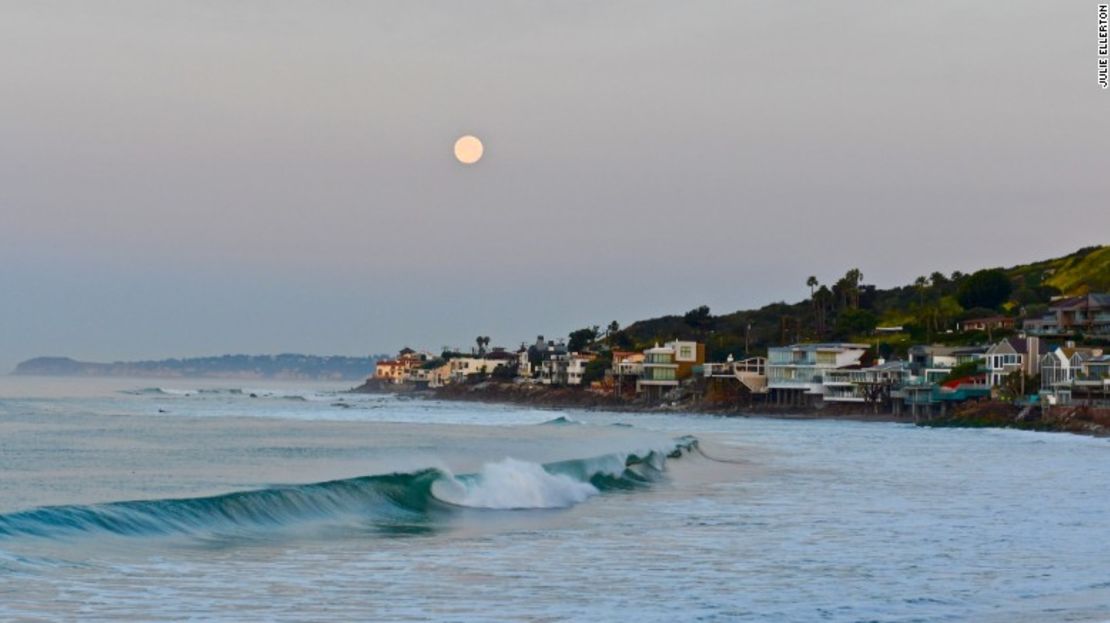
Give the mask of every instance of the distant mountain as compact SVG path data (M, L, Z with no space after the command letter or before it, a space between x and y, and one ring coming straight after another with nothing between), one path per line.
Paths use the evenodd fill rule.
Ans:
M373 374L376 362L388 355L371 355L367 357L319 356L296 354L274 355L232 355L151 361L100 363L79 361L65 357L39 357L19 363L12 375L75 376L158 377L271 379L326 380L359 380Z

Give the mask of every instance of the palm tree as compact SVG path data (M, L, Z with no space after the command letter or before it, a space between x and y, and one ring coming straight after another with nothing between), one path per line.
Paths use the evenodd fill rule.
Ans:
M806 285L811 289L811 304L813 311L815 327L815 331L819 333L820 331L820 324L818 319L817 306L817 302L815 296L815 289L819 284L819 283L816 277L811 275L806 279Z
M479 336L476 338L476 342L478 349L478 355L485 355L486 349L492 339L487 336Z
M823 335L826 330L828 312L835 302L835 297L832 291L826 286L822 286L814 293L814 301L817 313L818 323L818 331L819 335Z
M610 336L620 331L620 326L618 322L614 320L607 326L606 331L606 337Z
M928 285L928 279L924 276L920 276L915 279L914 286L918 293L919 297L919 304L924 305L924 301L925 291Z
M843 280L845 287L845 295L848 300L848 305L854 309L859 309L860 295L860 287L863 276L862 272L858 268L854 268L847 271Z

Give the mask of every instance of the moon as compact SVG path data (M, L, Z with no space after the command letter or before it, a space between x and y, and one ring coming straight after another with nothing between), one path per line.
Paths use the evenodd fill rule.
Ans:
M455 143L454 148L454 155L459 162L468 165L477 163L482 158L484 150L483 144L477 137L470 135L461 136Z

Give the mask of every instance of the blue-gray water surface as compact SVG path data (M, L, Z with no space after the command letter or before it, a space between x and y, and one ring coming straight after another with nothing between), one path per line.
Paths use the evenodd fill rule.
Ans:
M1086 437L998 430L923 429L900 424L563 411L348 395L338 385L262 382L0 378L0 619L95 620L673 621L1110 621L1110 441Z

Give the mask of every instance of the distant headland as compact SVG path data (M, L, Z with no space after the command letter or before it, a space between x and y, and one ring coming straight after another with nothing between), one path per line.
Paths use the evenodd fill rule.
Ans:
M18 363L12 375L114 377L264 379L307 380L361 380L374 371L376 362L387 355L370 355L366 357L332 356L320 356L289 353L276 355L244 355L240 354L205 357L105 363L79 361L68 357L38 357Z

